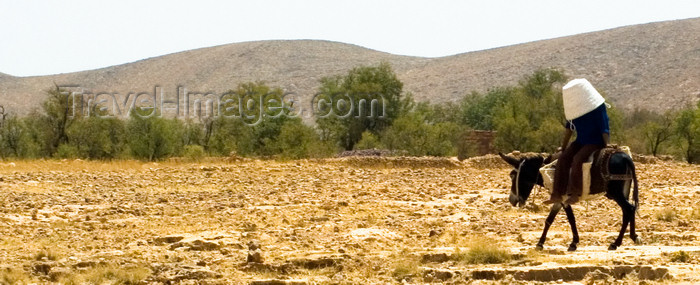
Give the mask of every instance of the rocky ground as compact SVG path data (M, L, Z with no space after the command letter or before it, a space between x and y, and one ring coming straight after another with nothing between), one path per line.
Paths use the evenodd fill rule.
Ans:
M578 282L586 284L700 283L699 225L700 167L676 162L656 162L637 165L642 190L637 226L643 242L636 246L627 237L621 248L614 252L606 251L620 227L621 212L615 203L604 198L574 206L581 238L577 253L565 252L571 237L563 212L554 222L544 251L533 251L548 209L541 204L547 194L537 189L526 208L512 208L507 201L510 168L493 155L460 162L451 159L421 158L352 157L282 162L239 159L226 161L145 163L128 161L104 162L68 161L21 161L0 163L0 278L0 283L123 284L349 284L406 283L505 283Z

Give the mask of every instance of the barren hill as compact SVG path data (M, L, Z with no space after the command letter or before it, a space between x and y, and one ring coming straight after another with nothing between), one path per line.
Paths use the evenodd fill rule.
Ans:
M408 91L412 92L417 99L438 102L456 100L472 90L484 91L491 87L515 84L522 76L540 67L560 67L571 77L587 77L615 103L624 109L641 108L659 111L683 106L700 100L700 18L638 25L438 58L425 58L394 55L343 43L309 40L245 42L186 51L95 70L45 76L15 77L0 73L0 102L8 111L24 114L39 106L45 95L43 91L56 84L61 85L77 85L92 93L104 92L117 93L122 97L131 92L153 92L155 86L160 86L167 96L174 98L178 86L182 86L191 92L220 94L243 82L262 81L300 95L303 102L308 102L315 92L322 77L341 74L358 65L372 65L384 60L391 63Z

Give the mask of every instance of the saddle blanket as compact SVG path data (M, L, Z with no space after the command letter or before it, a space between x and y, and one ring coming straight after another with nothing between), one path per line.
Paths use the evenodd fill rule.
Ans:
M600 152L596 151L591 156L587 162L583 163L582 167L583 173L583 182L582 195L580 199L582 201L595 199L605 194L605 190L591 195L591 170L593 162L593 158ZM551 193L553 190L553 184L555 168L557 160L555 160L550 163L543 166L540 170L545 188ZM632 155L629 146L621 146L618 148L631 157ZM628 193L631 184L629 180L625 182L625 192ZM566 200L568 197L564 195L563 199Z

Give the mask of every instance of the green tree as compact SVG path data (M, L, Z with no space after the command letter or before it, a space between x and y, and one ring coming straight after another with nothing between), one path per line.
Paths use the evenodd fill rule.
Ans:
M307 126L302 123L301 119L295 118L286 121L282 126L279 134L275 140L276 152L280 154L282 158L291 159L296 159L314 157L327 157L335 152L335 147L330 144L322 142L319 137L314 128Z
M261 82L241 84L235 91L237 95L247 98L249 102L254 102L255 109L246 111L247 115L253 117L248 122L252 136L252 140L241 141L238 145L238 152L242 154L269 156L279 153L279 150L274 143L281 132L283 124L290 120L293 114L292 104L283 106L280 102L284 102L284 93L282 89L278 88L272 88Z
M421 156L425 155L436 156L447 156L456 154L456 149L455 145L459 134L459 126L451 122L444 122L436 123L429 120L425 113L414 111L405 114L401 117L397 118L393 125L386 129L381 138L381 144L392 150L402 150L413 156Z
M669 111L658 120L654 121L648 121L642 125L643 134L645 139L646 151L650 153L655 156L657 156L662 145L666 142L670 141L674 133L673 126L673 116Z
M497 115L494 121L495 128L497 132L494 141L495 147L502 150L534 151L537 147L536 138L532 135L534 131L532 126L528 122L526 115L520 110L516 111L512 110L509 113L505 108L498 111ZM511 110L514 106L510 106Z
M486 94L482 95L476 92L469 94L462 99L460 103L460 123L477 130L494 130L495 128L493 118L497 108L503 107L509 99L516 91L516 89L511 87L502 87L489 90Z
M636 109L628 113L622 119L622 125L620 133L623 133L622 137L616 141L623 141L626 145L630 146L633 151L637 152L650 153L656 155L668 148L661 148L665 145L674 146L669 143L675 137L675 127L673 126L676 113L668 113L661 115L652 111L641 109ZM668 126L667 130L661 126Z
M697 107L693 109L687 109L680 112L675 121L676 126L675 131L680 140L681 149L684 151L684 155L688 163L700 162L700 102Z
M388 63L381 63L377 66L362 66L354 68L344 76L326 77L321 80L320 94L315 99L314 104L319 107L317 111L317 124L321 130L322 139L333 139L344 149L351 150L361 138L363 132L369 131L377 135L383 130L392 124L394 120L407 110L407 106L410 102L403 99L403 83L399 80L391 67Z
M67 131L74 120L74 115L73 102L71 96L57 85L54 86L56 87L47 91L47 98L42 105L44 113L41 119L42 123L41 128L45 133L44 139L47 139L45 146L49 155L53 155L59 145L68 143L68 138Z
M206 139L204 143L210 152L221 155L227 155L234 151L240 155L273 156L279 154L283 151L276 142L282 131L283 126L288 122L302 122L295 115L295 105L285 98L283 90L279 88L272 88L261 82L250 82L238 85L236 89L230 90L224 98L233 99L228 107L233 107L232 112L222 115L211 123L209 133L202 136Z
M51 141L50 135L51 135L47 128L45 121L46 119L43 115L36 112L32 112L27 116L21 119L21 125L22 131L20 147L21 158L28 158L51 157L53 154L52 149L49 145Z
M559 145L563 128L564 116L561 89L561 85L567 81L566 76L560 71L556 69L540 69L522 79L516 88L511 89L506 88L495 94L493 111L493 126L497 133L494 143L497 148L504 150L512 150L544 152L553 151Z
M38 132L27 126L27 122L32 123L32 121L26 117L22 118L14 116L8 116L3 122L0 128L0 154L4 157L29 158L34 158L40 156L43 148L40 143L41 140L37 139Z
M127 143L133 157L150 161L159 160L177 154L182 146L180 138L181 138L182 123L176 119L167 119L155 116L147 117L142 109L137 109L132 114L126 126L127 136Z
M104 118L92 116L75 120L67 130L66 133L69 139L70 143L61 145L69 145L75 147L76 156L92 159L112 159L118 157L122 152L124 146L125 126L124 122L117 118Z
M182 139L181 143L183 146L192 145L199 145L201 146L204 142L205 133L204 126L202 123L197 122L193 120L188 119L182 123L183 127L182 132Z
M245 142L253 140L251 129L250 127L244 124L242 120L235 118L228 118L221 116L212 122L211 129L211 134L209 139L206 143L208 152L213 155L227 156L234 152L238 152L239 145L245 145Z

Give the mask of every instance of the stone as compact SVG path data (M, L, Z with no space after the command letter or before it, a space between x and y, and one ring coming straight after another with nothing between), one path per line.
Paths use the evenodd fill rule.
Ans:
M368 228L359 228L349 233L353 239L358 240L370 241L375 240L393 240L401 238L397 233L390 231L386 229Z
M421 262L424 263L432 262L439 263L446 262L450 260L450 257L445 253L427 253L422 255Z
M254 250L252 250L248 252L247 259L247 263L263 263L263 261L264 261L260 250L258 249Z
M329 221L329 217L325 216L322 216L318 217L312 217L310 220L313 222L324 222Z
M207 251L218 250L221 246L219 243L205 240L201 238L194 238L190 239L186 239L179 242L173 243L170 247L171 251L180 248L184 248L188 250L199 251Z
M47 262L37 262L32 265L32 271L38 274L48 275L50 273L52 266L52 264Z
M81 261L72 266L75 268L85 268L92 267L96 265L96 262L94 261Z
M586 278L584 279L587 279L591 281L603 281L608 279L612 277L610 274L603 272L600 270L596 270L586 274Z
M496 270L483 269L485 270L475 270L471 272L471 277L472 279L483 280L499 280L504 278L506 274L502 271Z
M179 234L175 234L177 235L170 235L161 237L157 237L152 240L155 245L159 245L170 244L178 242L184 239L185 237L186 236Z
M428 268L430 269L425 269L423 272L423 278L425 282L442 282L446 281L454 277L459 274L458 273L450 270L444 269L440 269Z
M639 270L638 275L639 279L644 280L660 280L670 278L670 276L668 268L662 267L654 268L650 266L641 266Z
M257 250L261 248L259 242L255 240L251 240L247 245L249 250Z
M341 264L345 256L341 255L334 255L330 256L313 256L292 260L291 263L295 266L311 270L337 266Z

